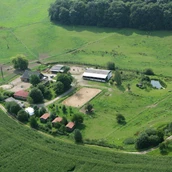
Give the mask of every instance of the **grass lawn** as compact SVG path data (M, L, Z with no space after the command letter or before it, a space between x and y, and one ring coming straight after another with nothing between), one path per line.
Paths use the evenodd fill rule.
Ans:
M123 149L134 150L134 146L125 146L123 143L124 140L131 137L135 138L139 133L148 128L157 128L163 124L168 124L171 120L171 106L170 102L172 101L172 95L171 91L172 81L167 82L167 88L160 90L152 89L148 91L137 88L136 85L139 81L139 78L131 81L123 81L122 89L115 86L108 86L107 89L104 89L102 93L90 102L94 105L95 111L93 115L85 117L84 123L86 126L82 132L85 138L101 140L102 139L110 143L122 146L125 148ZM125 125L121 125L116 122L116 114L120 113L125 116L127 124ZM128 82L131 86L131 92L126 91ZM105 83L104 86L107 86Z

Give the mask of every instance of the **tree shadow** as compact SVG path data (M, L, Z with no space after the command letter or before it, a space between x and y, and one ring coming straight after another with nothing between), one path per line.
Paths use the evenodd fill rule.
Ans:
M125 87L122 85L116 87L118 88L118 89L123 92L125 91Z
M108 27L92 26L76 25L67 25L61 24L57 22L52 22L51 21L52 25L56 26L61 27L66 30L69 31L81 32L88 31L94 33L117 33L126 36L130 36L134 34L143 35L147 37L145 38L154 37L158 37L162 38L164 37L168 37L172 35L172 32L170 31L151 31L141 30L130 28L114 28Z
M80 130L84 130L86 127L86 125L84 124L77 124L76 128Z

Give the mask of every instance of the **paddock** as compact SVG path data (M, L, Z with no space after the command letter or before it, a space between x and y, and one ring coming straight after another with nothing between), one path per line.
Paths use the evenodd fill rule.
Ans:
M92 88L88 88L84 87L85 88L82 88L73 95L62 102L63 104L67 106L78 107L78 108L81 107L88 102L98 94L102 91L99 89Z

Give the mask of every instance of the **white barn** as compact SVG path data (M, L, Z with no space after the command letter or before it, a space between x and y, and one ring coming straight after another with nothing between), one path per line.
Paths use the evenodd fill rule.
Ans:
M83 79L91 80L95 81L106 82L112 77L112 71L108 70L97 69L89 68L83 73Z

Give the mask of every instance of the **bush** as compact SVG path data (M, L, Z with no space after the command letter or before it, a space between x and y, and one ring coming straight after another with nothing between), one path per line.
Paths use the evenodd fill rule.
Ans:
M148 68L150 69L146 69L144 72L144 74L149 75L155 75L152 69Z
M110 70L115 70L115 63L113 62L108 62L107 65L107 69Z
M116 119L118 124L126 124L125 117L121 114L117 114Z
M149 129L144 132L142 132L136 140L135 145L136 149L145 149L151 147L156 146L164 140L163 138L164 134L163 135L162 131L157 131L153 129Z
M75 142L78 143L82 143L83 142L82 135L79 129L75 129L74 136Z
M133 138L129 137L131 138L126 138L124 141L125 146L126 145L130 145L135 143L135 142L134 138Z
M23 110L20 110L17 114L17 119L22 122L27 122L29 118L29 114L22 109Z

